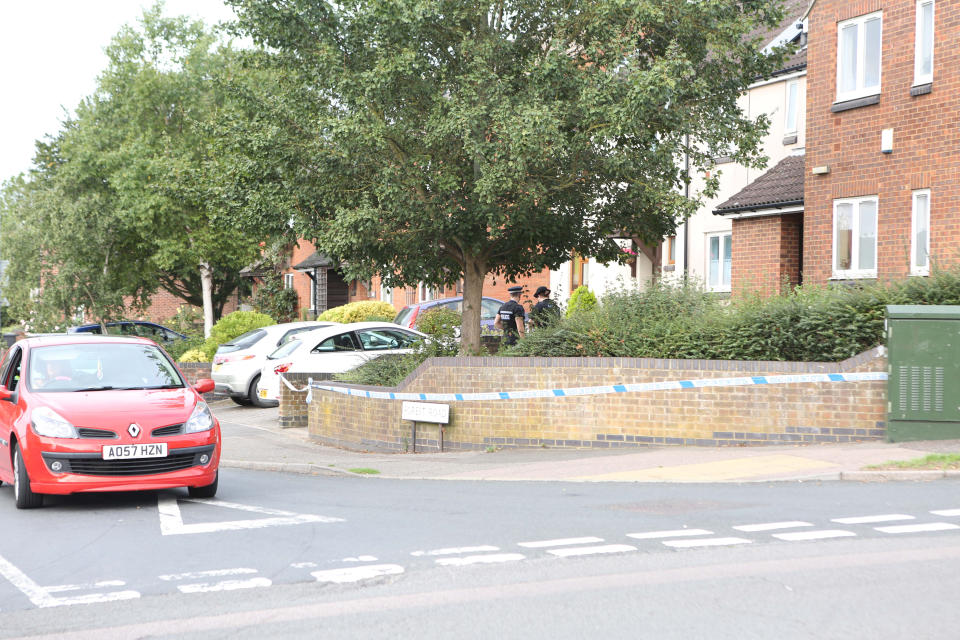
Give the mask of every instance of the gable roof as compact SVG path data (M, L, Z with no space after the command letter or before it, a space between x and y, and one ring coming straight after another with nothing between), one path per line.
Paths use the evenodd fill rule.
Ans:
M714 215L723 215L803 205L805 155L793 155L785 158L765 173L749 184L740 191L714 209Z
M294 270L303 271L314 268L333 267L337 266L337 263L325 254L320 254L316 250L305 259L292 267Z

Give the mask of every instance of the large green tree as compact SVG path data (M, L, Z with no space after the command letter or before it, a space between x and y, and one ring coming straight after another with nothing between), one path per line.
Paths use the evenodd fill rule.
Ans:
M216 81L239 71L234 52L200 22L162 17L159 3L145 13L139 28L123 27L107 48L108 65L98 79L97 91L85 100L51 143L39 145L29 187L20 188L24 196L11 201L18 224L11 224L11 242L31 242L31 251L14 258L13 278L29 272L18 267L28 258L40 266L31 288L42 286L42 297L33 304L70 315L81 306L100 322L123 315L129 304L144 306L159 287L203 309L207 332L240 281L240 270L257 258L261 236L240 234L214 220L221 201L211 195L217 173L208 124L232 107L228 83Z
M625 234L656 243L697 206L682 195L687 176L680 158L688 154L693 171L711 168L714 156L727 155L750 167L763 164L758 144L767 122L746 118L736 101L749 84L771 72L783 54L763 55L752 32L780 21L781 4L767 0L417 0L317 2L313 0L227 0L238 9L239 31L265 47L258 64L276 68L280 93L261 99L271 119L235 123L235 149L246 148L246 162L230 160L244 192L234 202L243 219L278 231L291 225L346 262L348 277L379 273L388 285L465 282L462 339L466 349L478 347L481 286L488 272L511 278L565 262L573 250L605 261L623 257L613 237Z

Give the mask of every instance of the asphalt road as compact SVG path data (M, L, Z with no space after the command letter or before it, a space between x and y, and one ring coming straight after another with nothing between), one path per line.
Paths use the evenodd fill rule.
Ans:
M692 485L441 482L295 475L226 469L215 501L189 501L184 491L52 497L41 510L17 511L8 485L0 489L0 637L280 637L466 637L578 638L602 634L608 637L705 638L905 637L955 638L960 616L952 600L960 585L960 482L860 484L850 483L796 483Z

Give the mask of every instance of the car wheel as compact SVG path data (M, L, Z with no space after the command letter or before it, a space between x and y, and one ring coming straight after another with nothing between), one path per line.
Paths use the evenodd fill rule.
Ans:
M218 471L214 480L210 485L198 487L188 487L189 496L193 498L214 498L217 492L219 475Z
M249 406L251 403L250 399L245 396L230 395L232 401L238 405L243 406Z
M29 477L18 445L14 445L13 458L14 484L14 491L16 506L19 509L23 509L36 508L42 506L43 500L43 495L34 493L31 489Z
M249 389L249 398L252 405L259 408L273 407L273 402L269 400L262 400L259 396L258 389L261 378L260 374L257 374L251 382Z

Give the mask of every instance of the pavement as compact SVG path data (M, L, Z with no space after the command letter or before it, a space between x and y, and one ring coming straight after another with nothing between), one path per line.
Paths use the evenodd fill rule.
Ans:
M919 458L932 453L960 453L960 440L921 441L901 443L870 442L750 447L660 447L612 450L539 448L435 453L390 453L354 451L323 445L311 439L306 428L280 428L277 410L237 406L228 400L214 403L211 407L220 421L223 434L222 467L323 475L369 476L410 479L512 481L629 482L675 482L698 483L843 480L852 481L927 481L947 477L960 477L960 471L890 470L865 470L867 466Z

